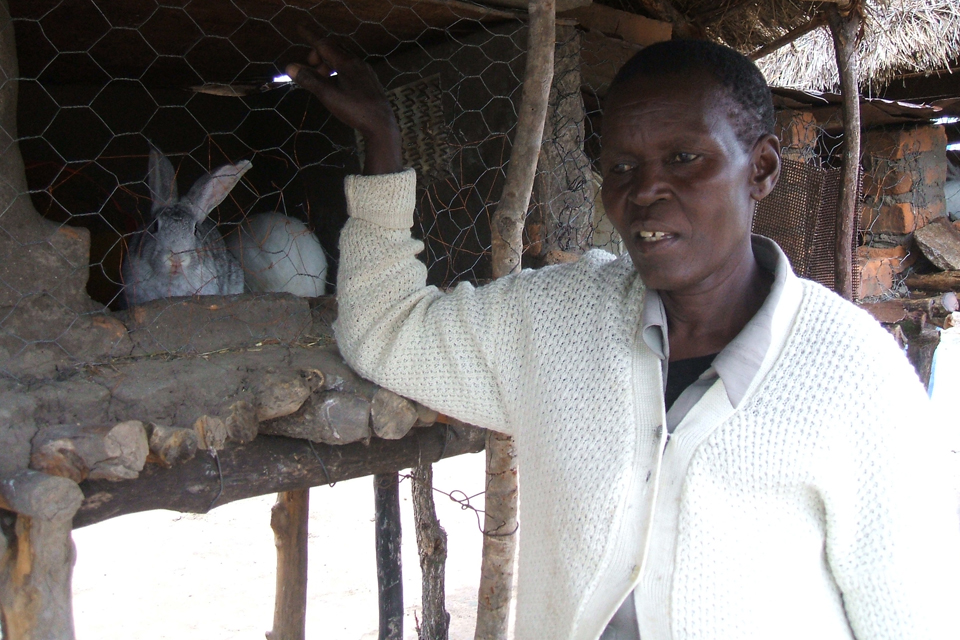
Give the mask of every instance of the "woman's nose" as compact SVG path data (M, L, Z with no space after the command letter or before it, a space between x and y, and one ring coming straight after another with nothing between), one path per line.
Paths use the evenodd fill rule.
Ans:
M667 197L666 186L659 171L648 164L641 164L636 167L633 173L629 188L628 196L631 202L640 206L648 206Z

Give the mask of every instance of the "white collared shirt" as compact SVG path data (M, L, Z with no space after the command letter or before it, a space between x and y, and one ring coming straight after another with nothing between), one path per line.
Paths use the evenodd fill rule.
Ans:
M752 382L759 372L771 345L774 313L781 298L791 267L785 256L771 239L755 235L752 240L755 259L761 268L774 274L774 280L769 293L760 308L739 333L714 359L710 367L692 384L685 389L666 413L668 432L672 434L694 407L717 381L721 380L731 406L735 409L742 403ZM663 372L662 378L666 386L669 361L669 347L667 317L661 298L655 290L647 290L641 320L641 335L645 344L660 359ZM636 598L628 596L602 635L601 640L640 640Z

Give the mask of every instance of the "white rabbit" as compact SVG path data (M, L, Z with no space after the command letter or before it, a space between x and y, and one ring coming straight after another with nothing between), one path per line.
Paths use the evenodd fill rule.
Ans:
M227 235L226 242L229 250L242 265L246 289L252 292L285 292L305 297L315 297L324 295L327 263L322 247L313 233L299 220L277 213L265 213L252 216L243 223L238 231Z
M153 147L150 153L148 183L152 198L151 221L149 225L132 236L122 266L125 299L128 306L163 297L203 295L227 295L243 293L243 273L234 257L227 251L215 223L207 215L223 201L245 172L253 165L248 161L223 166L198 180L183 199L179 198L174 168L168 159Z

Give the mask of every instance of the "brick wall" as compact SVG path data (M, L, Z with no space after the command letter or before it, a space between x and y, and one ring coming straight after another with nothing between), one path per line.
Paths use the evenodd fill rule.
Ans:
M781 143L781 154L784 159L813 163L819 163L817 147L820 128L812 113L792 110L784 109L776 112L775 132Z
M942 126L923 125L864 132L862 153L863 181L863 208L860 227L864 234L864 245L858 251L861 267L861 298L881 296L896 286L900 274L916 261L917 252L912 242L912 234L933 220L946 214L944 191L946 176L946 133Z
M946 180L946 134L943 127L930 125L898 130L866 131L863 137L863 184L864 206L860 228L874 234L903 235L912 233L935 218L945 215L944 185Z

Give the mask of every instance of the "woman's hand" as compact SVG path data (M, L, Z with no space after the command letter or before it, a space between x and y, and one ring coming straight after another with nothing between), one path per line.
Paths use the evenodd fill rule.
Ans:
M343 49L331 40L319 38L304 28L300 32L310 43L313 48L308 57L308 65L291 64L286 67L286 72L295 82L315 95L330 112L343 123L359 131L365 141L365 175L371 175L400 172L402 168L399 126L384 91L371 67Z

